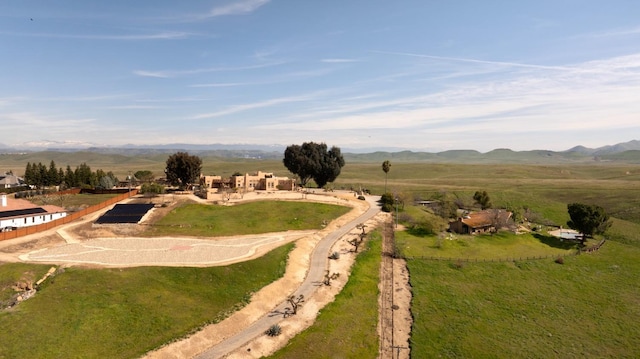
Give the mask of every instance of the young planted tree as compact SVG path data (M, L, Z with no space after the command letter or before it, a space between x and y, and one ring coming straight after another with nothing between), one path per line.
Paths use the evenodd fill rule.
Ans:
M303 305L300 303L304 302L304 295L300 294L299 296L292 295L287 298L287 300L291 306L291 307L286 308L286 311L287 315L296 315L299 308L299 307Z
M198 181L202 170L202 161L198 156L190 155L186 152L177 152L169 157L166 162L166 166L165 173L169 182L173 185L178 186L182 189L185 189Z
M366 236L365 230L366 226L362 223L356 226L356 228L363 230L362 231L358 236L358 237L351 239L353 240L346 241L353 246L354 246L354 252L357 253L360 245L361 245L364 240Z
M384 193L388 192L387 191L387 181L388 173L390 170L391 165L390 161L386 160L382 163L382 169L385 174L385 182Z
M323 282L324 285L329 286L331 285L331 281L336 279L339 278L340 274L335 272L331 274L329 270L326 270L324 277Z

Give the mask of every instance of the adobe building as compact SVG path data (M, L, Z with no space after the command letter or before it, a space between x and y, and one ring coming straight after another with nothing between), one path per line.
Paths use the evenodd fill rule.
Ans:
M247 173L243 175L235 175L228 178L223 178L220 176L201 176L200 182L204 189L210 190L213 189L221 190L230 189L237 191L249 192L257 190L272 191L284 190L289 191L295 190L296 186L295 180L284 177L278 177L271 173L259 171L257 173L251 174Z

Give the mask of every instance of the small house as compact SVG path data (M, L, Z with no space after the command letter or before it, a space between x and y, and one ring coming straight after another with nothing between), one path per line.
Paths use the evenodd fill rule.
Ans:
M38 206L26 200L10 198L3 194L0 200L0 230L5 231L25 227L37 225L53 221L66 216L67 214L63 208L51 205Z
M511 212L501 209L489 209L481 211L469 213L469 214L459 218L455 221L449 222L449 231L452 232L462 234L473 234L489 232L494 232L500 229L506 225L512 216Z

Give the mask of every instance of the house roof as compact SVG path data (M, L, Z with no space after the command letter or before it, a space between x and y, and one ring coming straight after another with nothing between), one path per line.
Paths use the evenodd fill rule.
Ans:
M461 220L463 223L472 228L479 228L483 227L490 226L495 222L496 211L499 217L499 221L505 221L511 217L512 213L505 210L495 210L484 210L479 212L475 212L471 213L466 217Z
M20 177L13 175L1 175L0 178L0 185L19 185L24 183L24 181Z
M56 213L65 212L64 208L53 205L38 206L26 200L22 199L11 198L7 197L7 206L0 206L0 218L7 218L17 216L23 216L36 214L43 213Z

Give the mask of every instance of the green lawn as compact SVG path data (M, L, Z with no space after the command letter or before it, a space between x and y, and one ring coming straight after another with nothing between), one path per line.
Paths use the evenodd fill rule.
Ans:
M321 229L324 224L351 211L350 207L327 204L289 201L260 201L231 206L206 205L202 204L188 204L175 209L145 231L144 235L151 236L179 235L208 237L215 236L241 235L296 230Z
M378 353L379 341L376 329L378 321L378 287L381 256L381 237L379 232L372 232L371 240L367 242L367 249L359 253L348 282L333 302L322 309L316 321L311 327L292 339L287 346L276 353L270 358L304 358L308 359L341 358L360 358L365 359L376 358Z
M552 259L544 260L495 263L465 263L461 265L449 262L426 260L409 260L408 264L413 292L412 311L414 318L411 341L412 358L444 357L449 358L471 358L482 357L501 358L530 357L534 358L547 357L570 358L599 357L634 358L640 356L640 287L638 283L640 248L610 241L596 253L565 257L563 265L555 263Z
M175 339L182 337L208 323L219 321L246 304L252 293L284 275L287 255L294 245L290 244L274 250L262 257L255 260L223 267L201 268L146 267L122 269L93 269L72 267L46 281L36 296L9 310L0 311L0 328L4 328L0 337L0 358L134 358ZM18 276L14 272L25 272L44 273L50 267L24 264L1 264L0 271L2 278Z
M505 231L494 234L474 235L461 235L455 234L420 236L414 236L405 231L396 232L396 242L402 249L403 256L410 258L417 257L466 259L483 261L490 260L523 259L538 257L555 257L575 254L578 245L574 242L561 241L557 238L544 233L527 233L518 235Z

